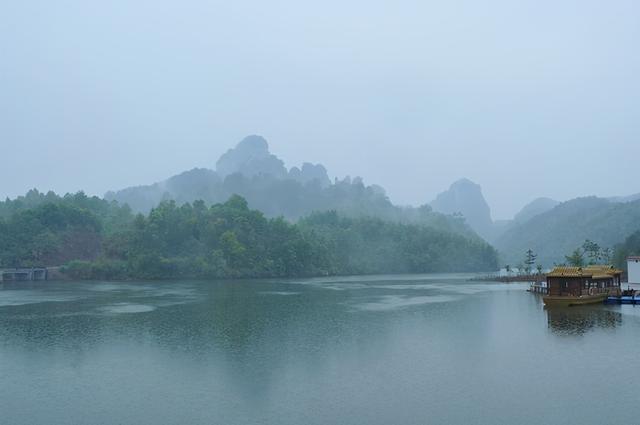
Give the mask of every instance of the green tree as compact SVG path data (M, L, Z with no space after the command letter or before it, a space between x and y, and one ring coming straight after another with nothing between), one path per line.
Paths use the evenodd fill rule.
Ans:
M582 247L583 251L589 259L588 263L591 265L598 264L601 258L600 247L598 244L588 239L584 241Z
M525 261L524 259L525 270L527 274L530 274L532 268L536 261L537 255L530 249L528 249L525 254Z
M460 271L487 271L497 269L497 252L481 239L447 229L419 224L408 224L369 217L351 217L332 212L313 214L294 224L282 218L268 219L260 211L249 209L246 200L234 195L226 202L209 206L202 202L178 204L174 201L163 201L146 215L133 216L128 208L79 193L62 197L32 191L25 200L0 202L0 212L6 213L6 218L0 217L0 265L58 265L67 263L66 272L79 278L130 279L297 276L337 274Z
M576 248L570 255L566 256L565 257L565 258L567 262L570 266L580 267L584 266L584 255L583 251L579 248Z

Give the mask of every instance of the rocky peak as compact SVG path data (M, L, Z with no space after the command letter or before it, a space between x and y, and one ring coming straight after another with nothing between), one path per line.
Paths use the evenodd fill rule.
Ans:
M256 175L271 175L277 178L283 178L287 175L287 171L282 160L270 153L267 141L263 137L256 135L252 135L245 138L237 144L235 148L230 149L220 157L216 164L216 172L223 178L234 173L240 173L248 177L252 177Z
M492 233L492 221L489 207L482 193L481 186L465 178L463 178L453 183L449 189L439 194L430 204L435 211L447 214L462 214L465 218L470 227L474 229L480 236L487 238Z

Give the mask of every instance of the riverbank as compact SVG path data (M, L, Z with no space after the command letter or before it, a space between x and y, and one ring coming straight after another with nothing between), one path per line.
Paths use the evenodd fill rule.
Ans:
M81 277L70 274L66 265L65 266L45 267L47 279L9 279L0 282L9 284L14 283L39 281L62 282L70 281L83 282L90 282L103 281L127 283L146 282L189 281L244 281L248 280L257 281L267 281L276 279L285 282L289 280L308 279L352 279L356 277L379 278L404 278L412 280L417 276L429 275L434 276L457 276L458 279L466 281L484 281L487 272L481 271L435 271L423 273L401 272L379 273L343 273L303 275L231 276L174 276L146 278L141 278L133 276L123 277L108 276L96 277L89 275ZM4 269L0 269L1 274Z
M491 281L507 283L520 282L542 282L546 281L546 274L530 274L514 275L504 276L497 274L488 274L480 276L470 279L472 281Z

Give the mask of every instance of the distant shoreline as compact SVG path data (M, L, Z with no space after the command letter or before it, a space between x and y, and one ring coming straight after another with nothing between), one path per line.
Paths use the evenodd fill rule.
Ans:
M474 275L471 277L463 277L468 281L496 281L495 277L490 279L480 275L486 275L487 271L439 271L419 273L407 273L403 272L391 273L369 273L335 274L297 275L285 276L246 276L224 277L202 277L176 276L164 278L140 278L136 277L128 278L85 278L72 276L61 271L59 266L47 268L49 271L49 277L45 280L0 280L0 284L13 284L43 282L68 282L72 281L81 282L98 282L103 281L129 283L134 282L165 282L175 280L208 281L214 282L221 281L268 280L320 279L325 278L339 279L340 278L351 278L359 276L370 277L378 276L382 277L393 276L404 276L408 277L412 276L429 275ZM0 272L11 269L7 268L4 269L0 268Z
M546 274L529 274L525 275L503 276L493 275L489 274L491 275L487 275L471 279L475 281L495 281L507 283L522 282L541 282L546 281Z

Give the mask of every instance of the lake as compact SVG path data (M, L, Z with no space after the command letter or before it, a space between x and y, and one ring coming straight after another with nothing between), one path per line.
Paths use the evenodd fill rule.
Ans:
M568 424L639 423L639 407L640 306L594 306L545 311L540 297L525 291L527 285L468 281L469 275L405 275L283 280L128 282L53 282L0 284L0 423L13 424L285 424Z

